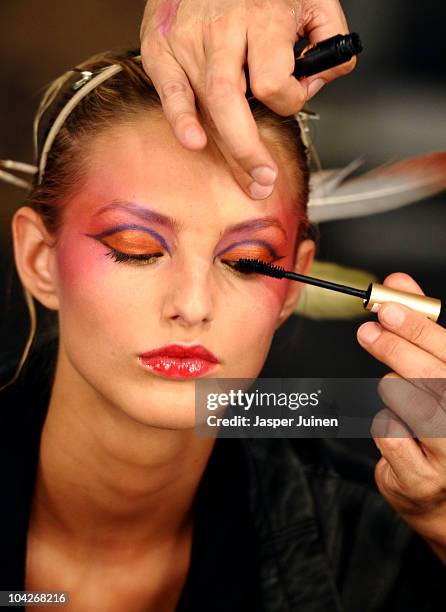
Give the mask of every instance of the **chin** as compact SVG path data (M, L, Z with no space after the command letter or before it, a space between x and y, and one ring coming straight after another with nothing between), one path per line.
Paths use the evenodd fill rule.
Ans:
M191 381L167 381L159 379L144 385L127 382L115 387L101 390L101 394L108 399L110 404L123 415L140 424L160 429L179 430L195 428L195 384Z

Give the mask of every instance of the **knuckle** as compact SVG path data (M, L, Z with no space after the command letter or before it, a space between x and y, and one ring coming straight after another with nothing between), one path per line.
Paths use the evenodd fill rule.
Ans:
M193 113L192 113L188 111L181 111L173 115L172 120L172 122L176 127L179 123L183 122L184 126L186 123L190 123L190 119L193 118Z
M235 87L227 78L213 78L206 82L204 95L207 102L208 106L215 109L227 107L230 104L235 92Z
M401 347L400 343L398 339L393 340L389 339L384 346L384 350L387 358L391 359L393 361L398 361L401 354Z
M410 338L413 342L418 343L422 343L426 338L427 331L426 328L426 322L417 318L412 324L410 328Z
M141 44L140 49L142 58L144 63L147 64L152 60L159 57L165 50L162 40L158 37L151 35L146 35L141 38Z
M381 488L385 490L383 491L387 494L389 494L392 496L397 496L401 495L401 487L400 487L398 482L393 479L389 479L384 482L386 483L381 483Z
M302 28L310 24L314 25L314 27L326 26L329 20L323 9L323 6L320 2L312 0L305 0L303 4L302 9L300 15L299 24Z
M446 412L446 376L443 372L443 376L432 380L429 383L429 387L437 399L439 405L444 412ZM446 445L445 448L446 451Z
M374 475L376 483L380 486L385 486L384 484L387 480L387 475L389 467L387 460L383 457L381 457L375 466L374 471Z
M386 497L389 495L393 497L403 495L402 489L402 485L390 469L383 469L381 470L377 469L379 465L375 469L375 480L381 492Z
M414 487L411 493L411 500L420 507L428 507L436 504L437 500L444 495L444 488L439 486L437 482L427 477L419 480L418 485Z
M187 95L189 91L188 85L183 81L179 79L171 79L166 81L161 84L161 90L160 94L163 102L168 101L175 97L179 95L182 96Z
M256 98L260 100L266 100L276 96L282 88L280 82L272 76L263 76L261 77L253 75L250 80L250 84L251 90Z
M191 30L183 27L179 24L175 24L171 29L169 33L172 45L175 45L175 47L182 51L193 51L196 47L196 40L193 35Z
M386 437L385 441L385 445L388 452L396 459L394 460L403 459L405 455L406 438L402 437Z
M441 342L439 346L439 352L440 358L441 358L446 361L446 340L445 340Z
M445 379L446 377L446 365L441 362L438 363L438 364L430 368L427 374L424 378L441 379ZM444 389L441 395L443 396L445 392L444 393Z

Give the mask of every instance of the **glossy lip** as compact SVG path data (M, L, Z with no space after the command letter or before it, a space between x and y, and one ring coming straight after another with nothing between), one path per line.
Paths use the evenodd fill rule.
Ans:
M141 354L139 358L164 357L195 358L208 361L212 363L218 363L219 361L216 356L201 345L193 345L171 344Z
M196 378L204 375L215 368L219 361L216 356L201 345L192 345L170 344L139 355L139 360L142 366L150 370L155 374L160 376L179 380L191 378Z

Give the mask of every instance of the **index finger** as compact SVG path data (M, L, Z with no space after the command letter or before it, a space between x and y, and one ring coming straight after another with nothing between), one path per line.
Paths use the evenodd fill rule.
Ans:
M241 85L244 66L246 45L246 33L235 18L239 16L235 13L225 15L224 28L222 20L209 24L205 39L206 61L206 73L204 103L216 130L225 144L228 152L245 174L245 179L237 178L251 198L266 197L272 190L272 185L278 173L277 165L260 137L258 128ZM271 186L268 194L259 195L251 190L253 181L260 186Z
M442 327L422 314L400 304L395 304L393 308L394 313L396 308L400 313L400 317L404 317L404 323L396 324L394 319L389 318L389 310L393 309L390 303L381 305L378 311L378 317L385 327L403 337L419 347L427 351L442 361L446 361L446 330ZM399 272L389 274L384 280L383 284L391 288L424 296L425 294L420 286L412 277L405 273Z
M347 34L349 30L345 15L338 0L325 0L317 2L304 0L302 11L301 25L298 31L299 35L308 39L311 43L315 44L338 34ZM308 87L308 100L325 84L349 73L353 70L357 62L356 57L353 57L350 61L302 80L301 82Z
M446 361L446 330L424 315L409 308L401 304L393 303L389 302L381 305L378 311L378 317L383 326L444 362Z

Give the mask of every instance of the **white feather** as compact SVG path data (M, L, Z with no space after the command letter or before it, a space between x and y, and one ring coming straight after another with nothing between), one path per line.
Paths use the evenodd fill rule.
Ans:
M446 189L446 150L381 166L358 177L347 178L360 164L360 160L356 160L343 169L318 172L312 176L308 212L310 221L318 222L369 215L392 210L425 199Z

